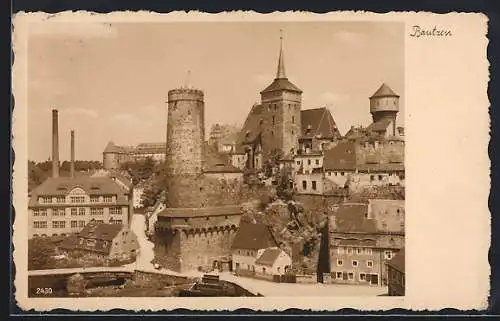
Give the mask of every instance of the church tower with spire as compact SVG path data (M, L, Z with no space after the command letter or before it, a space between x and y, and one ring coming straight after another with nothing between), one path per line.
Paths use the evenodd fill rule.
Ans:
M298 139L300 135L301 125L301 111L302 91L296 86L288 80L285 71L285 64L283 50L283 38L281 35L280 40L280 50L276 77L272 83L261 92L262 117L261 121L262 131L262 149L264 158L275 149L281 150L286 158L290 158L297 152L298 146Z

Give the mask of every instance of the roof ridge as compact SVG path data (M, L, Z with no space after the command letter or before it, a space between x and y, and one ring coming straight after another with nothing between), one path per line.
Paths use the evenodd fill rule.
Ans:
M317 107L315 108L304 109L301 111L309 111L322 109L326 109L326 107Z

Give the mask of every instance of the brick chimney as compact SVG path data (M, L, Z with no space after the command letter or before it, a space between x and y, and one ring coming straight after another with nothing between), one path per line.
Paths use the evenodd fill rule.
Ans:
M74 130L71 130L71 152L70 175L73 179L75 176L75 143Z
M56 178L59 177L59 146L58 123L58 110L53 108L52 113L52 177Z

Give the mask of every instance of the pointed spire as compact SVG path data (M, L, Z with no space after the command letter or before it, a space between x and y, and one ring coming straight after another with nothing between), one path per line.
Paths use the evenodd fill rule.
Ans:
M283 30L280 29L280 52L278 66L276 79L285 79L287 78L285 72L284 60L283 49Z

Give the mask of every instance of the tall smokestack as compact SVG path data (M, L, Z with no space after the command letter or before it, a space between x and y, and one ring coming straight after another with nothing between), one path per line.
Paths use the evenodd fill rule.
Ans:
M71 130L71 157L70 170L70 174L73 179L75 176L75 143L74 130Z
M55 108L52 111L52 172L52 176L55 178L59 177L59 145L58 124L58 112Z

